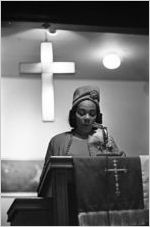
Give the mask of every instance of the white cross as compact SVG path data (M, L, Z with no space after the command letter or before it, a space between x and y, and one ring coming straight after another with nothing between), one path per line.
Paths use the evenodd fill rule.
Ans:
M29 74L36 73L41 73L42 77L42 120L45 121L54 121L54 94L53 77L53 73L74 73L75 71L75 63L73 62L53 62L53 54L52 43L50 42L42 42L41 45L41 62L39 63L21 63L20 66L20 72L23 73L31 73Z

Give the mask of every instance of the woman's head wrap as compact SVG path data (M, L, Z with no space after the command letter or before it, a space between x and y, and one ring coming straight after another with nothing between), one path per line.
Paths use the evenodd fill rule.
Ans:
M74 107L80 103L81 102L85 100L89 100L95 103L97 107L98 106L99 106L100 97L99 93L99 89L98 87L90 86L84 86L77 88L74 93L73 96L73 100L72 104L73 106L71 107Z

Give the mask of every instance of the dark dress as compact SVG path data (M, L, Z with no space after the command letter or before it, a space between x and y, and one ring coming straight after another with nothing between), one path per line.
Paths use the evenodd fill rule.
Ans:
M67 156L65 155L74 156L96 156L101 154L110 153L116 155L114 154L119 154L120 152L112 136L108 136L108 142L106 146L104 148L104 144L101 138L101 134L99 132L95 132L86 139L79 138L79 137L75 135L73 130L71 131L65 132L57 135L52 138L48 146L47 152L45 158L45 165L51 156Z

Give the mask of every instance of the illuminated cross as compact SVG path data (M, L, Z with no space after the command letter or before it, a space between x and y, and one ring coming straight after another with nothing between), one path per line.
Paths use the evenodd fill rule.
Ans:
M20 64L20 72L23 73L31 73L29 74L36 73L41 73L42 79L42 120L45 121L54 121L54 94L53 77L53 73L74 73L75 71L75 63L71 62L53 62L53 56L52 43L50 42L42 42L41 45L41 62L39 63L24 63Z
M122 172L127 173L127 169L117 169L117 160L115 159L114 158L113 163L114 169L105 169L105 172L114 172L115 179L115 183L116 191L115 192L118 197L120 195L119 182L118 176L118 172Z

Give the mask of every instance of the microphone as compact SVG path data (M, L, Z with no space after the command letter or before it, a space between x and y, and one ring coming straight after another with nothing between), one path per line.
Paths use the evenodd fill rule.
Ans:
M108 142L108 132L107 127L103 126L103 125L96 122L95 121L92 125L94 129L101 129L102 130L104 145L105 148L106 146L106 145Z

